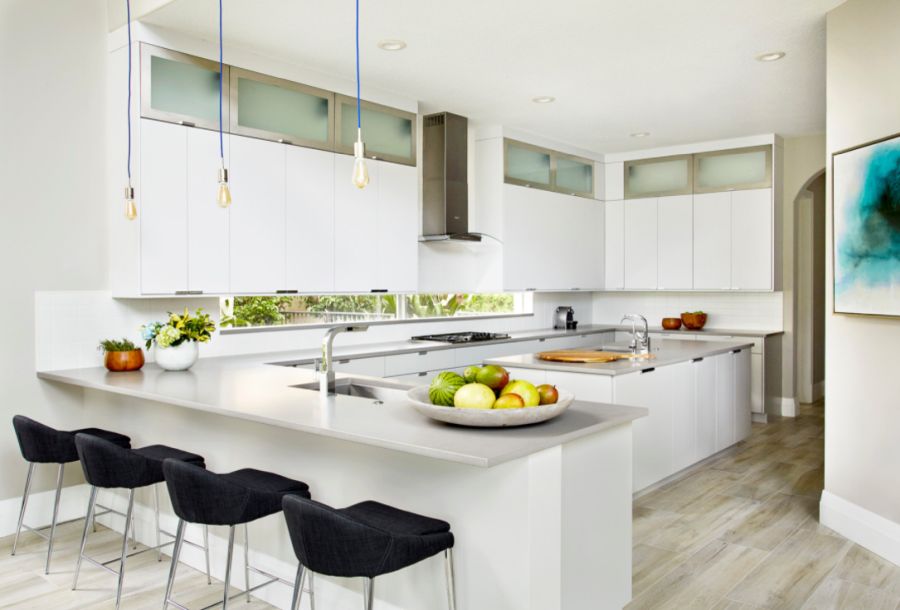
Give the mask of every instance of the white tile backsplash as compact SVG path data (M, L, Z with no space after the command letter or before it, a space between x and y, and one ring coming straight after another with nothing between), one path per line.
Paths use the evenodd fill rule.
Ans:
M200 306L218 322L219 308L218 298L162 299L113 299L108 291L37 291L35 295L36 329L35 365L37 370L54 370L98 366L102 365L102 354L96 349L100 340L108 338L127 338L141 345L140 327L147 322L166 319L168 311L181 311L186 306L193 310ZM576 310L576 317L583 326L591 323L593 302L591 293L535 293L533 297L533 315L512 318L443 321L373 326L367 332L345 335L340 338L341 345L354 345L404 340L411 336L463 330L503 332L551 327L552 313L558 305L570 305ZM217 331L210 343L201 346L200 357L209 357L315 348L320 345L324 332L321 328L221 335ZM154 359L152 352L145 355L150 362Z
M707 326L711 328L723 328L765 330L783 330L783 293L711 293L689 292L604 292L594 293L592 319L598 324L619 322L625 313L635 313L644 315L652 326L659 326L663 317L679 317L682 312L702 310L709 315Z

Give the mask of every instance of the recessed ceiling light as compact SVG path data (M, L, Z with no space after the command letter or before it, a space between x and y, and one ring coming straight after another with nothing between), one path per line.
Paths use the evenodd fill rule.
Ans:
M642 138L647 137L651 135L650 132L636 132L630 134L630 137L637 138Z
M764 62L773 62L781 59L785 57L786 53L782 51L776 52L769 52L761 54L756 57L757 61Z
M533 102L539 104L544 104L551 103L555 101L555 97L551 96L537 96L532 99Z
M378 47L383 50L390 51L398 51L403 49L407 46L405 42L401 40L395 39L387 39L378 42Z

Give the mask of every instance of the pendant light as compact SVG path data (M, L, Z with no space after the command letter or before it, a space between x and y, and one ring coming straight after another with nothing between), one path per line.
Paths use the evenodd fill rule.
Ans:
M353 170L352 181L357 188L362 189L368 185L369 181L369 175L365 157L365 151L361 133L361 112L360 89L360 70L359 47L359 0L356 0L356 18L355 37L356 59L356 95L357 117L357 140L354 144L354 156L355 158Z
M224 78L223 55L223 30L222 7L222 0L219 0L219 66L220 70L219 79L219 138L220 158L221 164L218 175L217 203L222 208L226 208L230 206L232 202L232 198L228 184L228 171L225 165L224 150L223 121L223 82Z
M127 87L128 85L127 100L127 182L124 193L125 203L124 214L126 219L132 221L136 219L137 215L137 208L134 196L134 190L131 179L131 152L132 144L131 121L132 65L132 39L130 9L130 0L126 0L126 8L128 51L127 56L128 66Z

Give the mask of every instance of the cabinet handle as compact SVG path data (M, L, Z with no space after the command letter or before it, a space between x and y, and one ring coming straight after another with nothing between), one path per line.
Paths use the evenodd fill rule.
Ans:
M574 291L578 291L582 289L578 287L574 287L569 290Z
M338 360L338 364L347 364L351 361L349 359L346 359L342 360Z
M417 375L418 377L422 377L427 376L427 372L419 372Z
M733 352L731 353L736 354L740 353L744 350L742 349L736 349L731 351Z
M546 338L541 338L537 341L541 342L545 342L546 340Z
M702 362L705 359L702 357L697 357L699 358L692 359L691 362L694 363Z
M536 291L536 288L525 288L526 291Z
M371 289L370 292L373 293L387 293L388 291L388 289Z
M657 369L653 368L649 368L641 371L640 370L640 374L647 374L655 371Z
M423 356L427 355L428 352L426 351L421 351L417 353L419 354L417 355Z
M188 121L181 120L179 123L180 125L188 127L195 127L195 123Z
M279 139L278 142L283 144L287 144L289 145L293 143L289 140L283 139Z
M275 291L277 295L278 294L297 294L299 290L293 289L280 289Z
M175 293L177 295L199 295L203 294L203 290L176 290Z

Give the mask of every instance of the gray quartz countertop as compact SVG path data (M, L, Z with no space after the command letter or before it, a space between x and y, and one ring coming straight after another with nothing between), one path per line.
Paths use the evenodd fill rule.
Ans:
M433 421L415 411L402 396L376 405L372 399L349 396L321 397L317 391L291 387L316 380L313 372L301 369L268 365L264 358L246 357L202 358L187 372L167 372L150 363L139 372L111 373L101 367L39 372L37 376L42 379L200 411L403 452L414 455L481 467L489 467L519 458L630 422L647 414L646 409L594 403L576 400L564 414L553 420L536 425L518 428L490 429L462 428ZM404 391L408 386L394 384Z
M650 344L653 358L647 359L622 360L608 363L574 363L556 362L541 360L535 353L488 359L486 363L509 367L558 371L611 376L621 375L712 356L736 350L752 348L753 343L745 341L712 341L672 340L667 339Z

